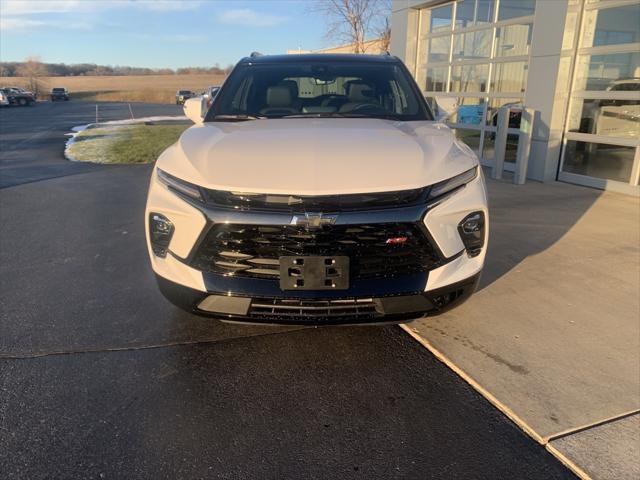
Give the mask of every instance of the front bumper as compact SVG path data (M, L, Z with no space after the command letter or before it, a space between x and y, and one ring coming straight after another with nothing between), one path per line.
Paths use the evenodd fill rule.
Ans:
M439 315L457 306L466 300L475 291L481 274L477 274L472 277L440 289L406 295L379 297L375 296L367 297L327 299L298 299L259 296L253 297L207 293L189 288L156 275L159 289L169 301L183 310L203 316L208 316L231 322L282 325L355 325L389 323L402 323L425 316Z
M457 224L471 212L482 211L489 223L485 187L481 175L454 194L432 205L383 211L349 212L338 215L337 224L352 224L388 222L390 214L395 222L419 222L444 261L430 271L387 277L352 279L348 290L298 291L282 291L278 280L267 278L248 278L202 271L192 266L194 253L212 225L242 223L260 225L286 225L290 220L277 215L214 209L192 204L169 190L157 180L154 169L149 192L145 220L150 259L162 293L173 303L190 312L231 321L276 324L363 324L407 321L426 315L436 315L456 306L470 296L475 289L484 263L487 241L479 256L468 255L457 231ZM156 212L170 219L175 228L166 257L154 256L149 240L148 216ZM488 226L484 234L488 238Z

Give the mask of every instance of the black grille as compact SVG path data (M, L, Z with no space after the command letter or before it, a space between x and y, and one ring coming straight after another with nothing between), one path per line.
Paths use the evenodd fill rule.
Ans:
M417 223L385 223L377 224L324 226L317 230L307 230L304 226L285 225L269 226L222 224L212 226L195 253L191 265L198 270L216 273L279 279L280 260L280 256L315 255L348 256L350 260L350 275L351 279L384 277L428 271L439 266L440 262L438 255Z
M374 319L383 315L382 310L377 300L370 299L347 299L322 301L314 300L282 299L253 300L249 312L249 316L260 320L283 321L301 319L309 320L317 319L321 320L360 321Z
M339 211L368 210L405 207L426 203L430 188L424 187L417 189L387 192L381 192L366 194L354 194L315 196L306 196L244 193L215 190L201 189L206 203L214 207L232 208L236 211L266 211L296 213L303 213L307 211Z

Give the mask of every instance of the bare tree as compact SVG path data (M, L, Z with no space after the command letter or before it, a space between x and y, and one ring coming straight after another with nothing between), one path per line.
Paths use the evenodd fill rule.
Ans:
M30 89L36 96L38 93L38 89L39 85L38 81L39 77L48 76L48 69L41 61L39 57L35 56L31 56L26 59L24 63L20 65L16 72L18 76L26 77Z
M380 41L380 47L382 51L389 51L390 47L391 35L391 26L388 15L385 15L383 19L379 23L374 30L374 34Z
M327 32L324 37L333 41L337 38L342 42L352 45L354 53L365 53L366 49L365 41L373 35L385 33L387 37L385 48L389 45L390 31L388 18L390 10L390 0L316 0L312 9L326 17L327 25Z

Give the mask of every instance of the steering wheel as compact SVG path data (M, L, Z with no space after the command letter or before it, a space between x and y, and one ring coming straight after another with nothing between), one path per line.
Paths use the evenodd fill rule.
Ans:
M364 103L354 107L351 111L354 112L358 112L364 110L374 110L384 112L386 112L386 110L380 106L376 104L370 103Z

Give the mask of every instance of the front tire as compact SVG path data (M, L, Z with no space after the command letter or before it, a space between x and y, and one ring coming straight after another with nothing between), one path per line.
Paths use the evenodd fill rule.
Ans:
M29 103L28 102L25 98L21 98L17 100L19 101L18 102L19 106L25 106Z

